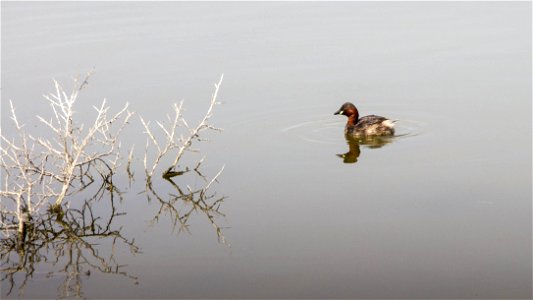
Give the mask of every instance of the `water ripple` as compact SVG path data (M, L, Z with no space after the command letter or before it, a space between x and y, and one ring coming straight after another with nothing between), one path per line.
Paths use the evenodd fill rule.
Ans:
M301 122L287 126L281 129L281 132L301 139L305 141L314 143L331 144L338 143L339 133L342 133L344 126L344 120L336 120L328 115L308 121Z

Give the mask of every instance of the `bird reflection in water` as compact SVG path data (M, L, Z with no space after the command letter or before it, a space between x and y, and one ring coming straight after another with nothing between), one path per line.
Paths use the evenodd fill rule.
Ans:
M358 137L354 137L350 135L346 135L345 137L349 147L349 151L343 154L337 154L338 157L342 158L344 163L357 163L360 155L361 155L361 146L364 146L366 148L375 149L380 148L384 146L393 142L393 136L372 136Z

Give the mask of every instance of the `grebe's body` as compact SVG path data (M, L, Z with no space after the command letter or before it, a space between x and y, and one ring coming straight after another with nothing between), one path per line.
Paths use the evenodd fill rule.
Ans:
M345 134L351 136L356 137L379 136L390 136L394 135L394 122L391 120L384 117L373 115L366 116L359 118L359 114L357 108L351 103L347 102L341 106L341 108L333 114L345 115L349 118L345 127Z

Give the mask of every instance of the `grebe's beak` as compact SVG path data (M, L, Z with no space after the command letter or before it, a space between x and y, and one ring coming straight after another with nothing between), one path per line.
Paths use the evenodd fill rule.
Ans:
M339 109L338 111L333 114L335 115L342 115L343 114L343 110Z

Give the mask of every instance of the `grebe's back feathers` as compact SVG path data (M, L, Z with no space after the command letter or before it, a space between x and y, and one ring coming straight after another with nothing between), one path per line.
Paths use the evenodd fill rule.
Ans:
M394 134L394 121L381 116L372 115L368 115L360 118L356 124L351 126L350 125L346 126L346 133L353 135L390 135Z

